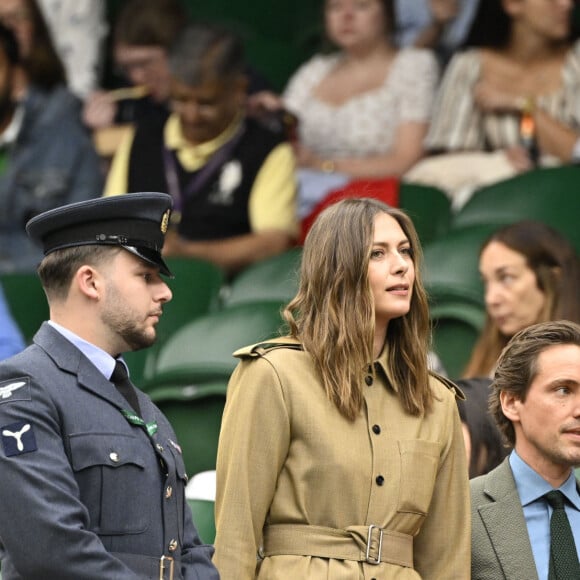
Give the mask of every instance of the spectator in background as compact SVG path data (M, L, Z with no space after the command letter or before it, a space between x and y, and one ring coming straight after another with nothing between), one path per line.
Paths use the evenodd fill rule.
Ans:
M37 75L32 56L21 62L19 55L19 46L12 31L0 24L0 60L2 64L0 81L0 272L21 271L34 271L42 256L40 250L27 237L24 228L26 221L38 213L66 203L99 196L103 182L98 160L90 138L80 120L79 102L64 85L48 79L48 70L42 75ZM44 84L36 84L33 79L38 79Z
M580 44L572 24L573 1L524 0L487 0L481 2L463 51L455 55L446 69L433 111L433 120L425 143L430 152L449 154L429 158L414 168L407 177L411 181L427 182L445 189L453 199L460 197L459 207L477 187L506 178L534 167L568 163L579 159L576 144L580 137L580 73Z
M55 48L48 28L36 0L1 0L0 5L0 22L12 30L16 38L18 45L20 62L22 66L13 71L15 97L19 98L26 90L27 85L31 84L42 90L49 91L66 84L66 72Z
M532 221L522 221L499 229L483 244L479 257L479 267L485 288L486 318L483 330L475 346L464 373L464 377L491 376L501 351L516 332L534 323L552 320L565 319L580 323L580 263L576 251L564 236L544 223Z
M458 399L457 402L462 425L470 478L485 474L499 465L509 452L509 448L504 444L501 434L488 408L488 403L490 392L491 379L486 377L468 379L460 379L455 382L465 395L465 400Z
M179 219L167 237L164 254L207 259L233 273L255 261L283 252L290 247L296 234L294 160L291 147L282 137L245 115L247 80L244 70L243 48L239 37L215 25L190 25L182 33L169 54L172 81L170 98L174 112L164 124L153 118L143 122L127 136L114 157L106 187L106 195L146 190L167 191L172 195Z
M8 358L24 349L25 345L23 337L11 313L1 285L0 286L0 361Z
M112 37L112 55L114 64L123 77L135 90L122 93L114 91L96 91L90 95L86 102L83 115L86 125L92 129L108 127L116 123L137 123L144 119L158 118L164 122L169 115L169 105L170 75L168 57L169 48L182 29L188 24L188 14L181 0L126 0L115 18ZM119 101L119 94L126 95Z
M433 49L437 54L440 64L444 66L455 52L465 41L475 14L479 0L395 0L396 30L396 39L399 46L413 46Z
M51 34L56 49L64 65L69 88L78 97L83 100L94 90L99 86L104 62L104 43L108 30L106 18L106 0L37 0Z
M299 217L304 217L329 190L345 183L350 179L396 177L401 175L423 156L423 141L427 131L438 75L438 64L430 51L409 48L398 50L394 44L394 0L326 0L324 10L325 32L336 50L329 54L318 54L302 66L291 78L281 98L271 94L256 95L249 103L254 110L286 108L298 118L296 149L301 181Z

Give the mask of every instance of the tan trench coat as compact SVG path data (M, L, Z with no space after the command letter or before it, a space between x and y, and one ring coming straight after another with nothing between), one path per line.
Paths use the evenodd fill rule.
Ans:
M362 375L366 405L354 423L345 419L328 399L315 372L310 355L292 348L263 349L259 346L236 352L242 359L231 378L220 438L217 466L216 535L214 560L223 580L287 580L300 579L365 580L468 580L470 576L470 514L468 475L461 428L453 393L434 377L431 381L436 397L433 411L425 418L414 417L404 412L387 376L385 352L377 362L374 382ZM261 558L264 529L270 530L278 524L304 524L310 531L314 525L343 530L351 526L364 531L371 523L411 541L413 567L387 562L376 565L354 560L318 557L295 551Z

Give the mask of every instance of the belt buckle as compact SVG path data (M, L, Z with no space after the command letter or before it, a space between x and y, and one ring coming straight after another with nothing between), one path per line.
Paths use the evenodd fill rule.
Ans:
M169 578L166 580L173 580L174 570L174 559L175 558L163 555L160 559L159 574L159 580L165 580L165 572L168 567L169 570Z
M376 525L370 525L368 528L368 532L366 550L366 563L373 565L379 565L381 562L381 557L383 537L383 529ZM373 529L377 529L379 532L379 536L378 555L376 558L370 555L371 549L371 544Z

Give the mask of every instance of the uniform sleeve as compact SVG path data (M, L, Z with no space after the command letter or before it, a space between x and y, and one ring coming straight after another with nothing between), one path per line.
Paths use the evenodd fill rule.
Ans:
M0 536L3 547L20 577L30 580L45 580L49 578L95 580L114 578L118 580L139 580L138 576L105 549L99 537L89 530L89 513L80 500L80 492L64 448L58 411L52 401L33 379L16 372L10 372L5 365L0 377L0 388L25 382L8 397L0 399L0 429L2 445L0 449L0 503L2 510L0 521Z
M262 531L275 492L278 476L288 452L290 437L290 422L279 379L268 361L260 359L242 361L234 372L229 385L219 442L217 462L216 527L215 553L214 561L223 579L251 580L255 578L257 561L256 556L261 543Z
M296 214L296 204L297 186L295 172L295 159L291 146L287 143L281 143L268 155L258 173L251 191L249 201L249 218L252 231L256 233L271 230L277 230L286 232L292 236L296 236L298 229Z
M437 401L435 406L440 408L442 416L444 440L440 463L429 512L414 542L414 559L417 572L424 578L452 580L464 580L470 577L471 547L471 526L469 484L467 463L460 420L455 400L450 391L444 389L441 402Z
M426 139L426 147L431 150L438 151L483 150L485 145L485 137L482 127L482 116L474 101L473 92L480 75L480 63L478 54L474 51L468 51L454 56L447 68L436 97L430 129Z
M103 196L119 195L127 192L128 184L129 163L135 132L134 128L130 128L117 149L114 156L108 173Z

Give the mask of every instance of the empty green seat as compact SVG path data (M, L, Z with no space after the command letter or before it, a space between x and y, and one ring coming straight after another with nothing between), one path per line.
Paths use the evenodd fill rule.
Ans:
M294 248L278 255L255 263L246 268L238 274L224 290L222 297L225 305L229 306L240 303L261 300L277 300L281 302L288 302L295 296L298 286L298 271L300 266L301 248Z
M444 192L436 187L412 183L401 182L399 189L399 205L412 219L422 244L429 242L445 234L449 228L451 220L451 201Z
M497 227L525 219L533 219L541 221L560 231L569 238L576 248L580 252L580 229L578 225L578 216L580 212L580 166L564 166L560 167L536 169L479 189L455 216L450 227L454 229L468 227L480 224L493 224Z
M282 323L280 313L281 305L280 301L258 301L241 303L200 317L185 325L159 347L152 374L147 381L147 390L162 386L180 386L202 383L207 381L228 379L237 362L232 353L243 346L277 336Z

